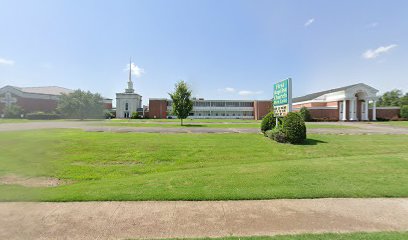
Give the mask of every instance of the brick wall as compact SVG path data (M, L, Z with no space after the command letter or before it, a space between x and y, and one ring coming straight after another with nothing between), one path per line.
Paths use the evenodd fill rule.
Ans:
M261 119L267 114L271 111L272 105L272 101L254 101L254 116L255 120L259 120Z
M15 98L16 98L17 102L15 104L23 108L25 113L38 112L38 111L45 112L52 112L56 110L58 104L58 100L50 99L42 99L24 98L14 95L11 96ZM105 103L103 104L105 109L112 109L112 104L111 102L109 103ZM5 106L5 104L4 103L0 103L0 112L2 112ZM3 97L5 96L0 96Z
M377 106L376 115L377 119L387 119L398 118L400 113L400 109L398 108L378 108ZM371 121L372 117L372 108L370 108L369 111L369 118Z
M167 101L163 99L164 100L155 100L151 99L150 101L149 99L149 112L147 117L150 118L159 118L163 119L167 118Z
M36 111L51 112L55 110L57 106L58 102L57 100L47 99L34 99L22 98L15 95L11 95L18 100L15 104L23 108L25 113L36 112ZM0 103L0 112L2 112L5 106L5 104L4 103Z

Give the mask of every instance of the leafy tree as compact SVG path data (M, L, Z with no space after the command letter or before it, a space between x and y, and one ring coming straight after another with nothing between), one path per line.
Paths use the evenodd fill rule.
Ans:
M181 121L181 125L183 125L183 119L187 118L190 112L192 111L193 107L193 103L191 99L191 95L192 93L185 82L184 81L180 81L176 83L174 92L169 94L173 102L172 105L172 110L173 114L177 116Z
M3 109L3 113L5 118L21 118L21 113L22 115L24 111L22 107L18 106L19 105L11 104L13 105L7 106Z
M406 93L405 94L403 97L402 96L400 102L401 106L404 106L408 105L408 92Z
M380 106L401 106L401 99L403 96L403 94L401 90L395 89L388 92L386 92L382 95L378 101L377 105Z
M404 105L403 107L402 105L400 112L400 116L403 118L407 118L408 120L408 105Z
M89 91L83 91L79 89L71 93L67 94L62 94L58 103L58 111L60 112L65 116L69 118L77 118L82 120L86 118L101 118L104 116L103 105L103 100L100 94L96 93L94 94Z

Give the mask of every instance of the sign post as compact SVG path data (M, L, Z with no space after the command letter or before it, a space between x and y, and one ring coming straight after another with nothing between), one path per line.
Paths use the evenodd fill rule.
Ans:
M274 84L273 102L274 114L276 118L276 123L278 123L278 117L283 117L287 115L288 113L292 111L292 80L293 79L289 78Z

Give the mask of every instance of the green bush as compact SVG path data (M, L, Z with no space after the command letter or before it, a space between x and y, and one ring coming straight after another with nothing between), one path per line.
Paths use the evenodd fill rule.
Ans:
M276 141L276 142L285 143L287 142L287 138L286 133L282 127L278 126L273 129L268 131L267 133L268 137Z
M400 112L400 116L403 118L407 118L408 120L408 105L405 105L401 107Z
M109 111L110 110L105 110L104 115L105 119L110 119L115 118L115 114Z
M16 105L9 105L11 106L6 106L3 110L4 117L7 118L21 118L21 114L25 113L24 112L24 111L20 106Z
M306 127L305 123L302 118L298 113L290 112L284 117L282 125L283 130L285 133L286 138L287 142L294 144L297 143L302 143L306 138Z
M299 114L305 122L307 122L311 121L312 117L311 119L311 114L308 108L304 107L302 107L299 112Z
M264 116L263 120L262 118L261 127L261 131L264 133L269 130L273 129L275 127L276 123L276 118L274 116L273 112L271 112Z
M27 119L34 120L50 120L62 118L61 117L59 114L53 113L35 112L31 113L28 113L26 116Z
M136 112L132 112L131 119L138 119L139 118L139 114Z

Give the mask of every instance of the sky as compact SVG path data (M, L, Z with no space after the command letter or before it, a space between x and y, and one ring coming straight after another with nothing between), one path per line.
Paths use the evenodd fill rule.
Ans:
M299 1L293 0L155 0L110 1L78 0L0 0L0 86L9 85L24 87L33 86L58 86L101 93L105 97L115 99L115 92L123 92L127 86L129 58L132 57L132 75L136 92L143 96L143 104L148 104L148 98L166 98L178 80L185 80L193 91L193 96L208 99L271 99L273 95L273 84L290 76L293 80L293 96L299 96L318 91L363 82L383 92L397 88L408 92L408 1L344 0Z

